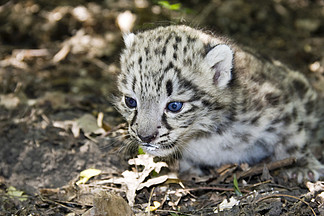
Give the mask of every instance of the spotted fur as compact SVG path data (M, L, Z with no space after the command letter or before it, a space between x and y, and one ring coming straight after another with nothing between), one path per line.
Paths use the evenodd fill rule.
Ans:
M118 87L121 94L116 101L116 107L129 123L129 131L132 140L136 141L147 153L162 157L176 154L181 156L181 171L192 170L201 166L217 166L227 163L256 163L267 157L277 160L293 156L299 159L306 157L309 165L303 169L299 178L305 177L309 169L316 179L323 174L323 166L309 153L307 143L317 142L314 136L315 131L319 128L319 108L317 104L318 96L304 76L297 72L293 71L276 61L265 60L231 43L226 39L206 34L201 31L184 26L168 26L155 29L135 34L129 34L124 37L126 47L123 51L121 57L121 72L118 77ZM168 105L173 102L182 102L182 108L175 113L168 110ZM125 96L136 100L136 107L129 107L125 102Z

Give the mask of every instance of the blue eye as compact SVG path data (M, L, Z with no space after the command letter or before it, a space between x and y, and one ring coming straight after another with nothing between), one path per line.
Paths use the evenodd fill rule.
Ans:
M125 96L125 101L126 105L130 108L134 108L138 105L137 104L136 100L130 97Z
M167 108L169 111L174 112L179 112L183 106L183 103L181 102L170 102L169 104L168 102Z

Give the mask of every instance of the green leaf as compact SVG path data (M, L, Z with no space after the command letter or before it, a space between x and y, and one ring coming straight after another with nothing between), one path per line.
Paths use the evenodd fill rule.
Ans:
M138 149L138 155L142 155L146 153L144 151L140 146Z
M242 194L240 190L238 185L238 181L236 177L236 174L234 174L233 185L234 183L234 190L236 194L236 195L241 196L242 196Z
M28 197L27 195L23 194L25 192L17 190L15 187L11 186L7 189L7 195L13 198L17 198L21 201L26 201Z
M172 10L180 10L182 5L181 4L181 3L170 4L168 1L158 1L158 4L167 9Z

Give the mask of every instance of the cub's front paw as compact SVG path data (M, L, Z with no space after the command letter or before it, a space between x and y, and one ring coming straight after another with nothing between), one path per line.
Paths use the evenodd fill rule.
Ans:
M291 179L295 179L299 183L303 182L304 180L313 181L317 181L320 177L324 177L324 165L319 162L315 157L311 157L307 158L299 159L294 167L290 168L285 171L289 178Z

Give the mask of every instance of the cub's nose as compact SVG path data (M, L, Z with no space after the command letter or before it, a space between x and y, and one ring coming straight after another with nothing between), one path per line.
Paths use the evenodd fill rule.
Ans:
M143 136L139 134L138 135L139 138L145 143L150 143L151 142L157 137L158 133L159 132L154 132L156 133L147 136Z

